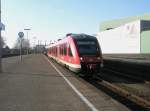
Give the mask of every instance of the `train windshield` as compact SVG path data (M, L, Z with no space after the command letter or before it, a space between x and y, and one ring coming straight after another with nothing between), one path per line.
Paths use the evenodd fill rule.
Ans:
M97 45L96 41L77 41L77 46L80 56L83 55L97 55L98 51Z

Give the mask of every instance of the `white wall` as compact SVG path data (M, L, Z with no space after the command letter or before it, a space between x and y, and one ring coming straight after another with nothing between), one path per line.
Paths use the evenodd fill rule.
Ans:
M117 28L104 31L97 34L97 37L101 47L103 53L140 53L140 20L139 20L129 23L123 25Z

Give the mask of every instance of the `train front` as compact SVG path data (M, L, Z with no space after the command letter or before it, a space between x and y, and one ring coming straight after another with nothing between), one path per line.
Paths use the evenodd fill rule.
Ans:
M76 40L76 43L78 52L80 59L82 73L83 72L87 74L90 73L98 73L100 70L102 66L103 68L103 63L101 50L97 40L96 37L91 36L87 35L79 35L82 37L78 37Z

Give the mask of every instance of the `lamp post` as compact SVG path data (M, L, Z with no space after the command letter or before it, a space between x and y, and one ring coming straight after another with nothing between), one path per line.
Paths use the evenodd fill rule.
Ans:
M2 58L1 60L2 54L2 43L1 32L1 28L2 30L1 26L0 27L0 74L2 71ZM0 1L0 25L1 25L1 0Z
M34 55L36 51L36 45L35 44L36 40L36 36L34 36L33 38L34 42L33 40L33 45Z
M31 29L27 28L23 30L26 30L27 34L26 37L27 35L27 40L29 44L28 33ZM29 47L27 47L27 56L29 52Z
M39 50L40 40L38 40L37 51L38 54L39 52Z
M0 1L0 74L2 71L2 50L3 46L2 43L3 41L1 31L4 30L5 30L5 26L2 22L1 17L1 0Z
M40 40L40 45L39 50L40 48L40 54L42 51L41 52L42 47L41 49L42 45L42 40Z

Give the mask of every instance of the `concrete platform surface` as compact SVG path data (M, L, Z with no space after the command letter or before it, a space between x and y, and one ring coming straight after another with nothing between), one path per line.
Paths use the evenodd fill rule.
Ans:
M106 60L112 60L124 62L127 62L141 64L149 64L150 66L150 54L103 54L103 58Z
M86 84L88 83L81 82L73 76L65 75L66 77L68 76L70 81L73 80L75 84L76 83L75 87L83 89L80 92L86 95L82 95L88 100L90 94L90 101L96 101L91 103L96 109L94 110L85 103L77 94L67 83L64 79L49 63L44 57L43 55L29 55L27 56L23 56L23 59L21 63L18 57L12 57L3 59L3 73L0 73L0 110L3 111L92 111L125 111L129 111L130 110L126 108L110 98L110 97L106 99L106 97L100 96L99 92L94 89L94 90L87 85Z

